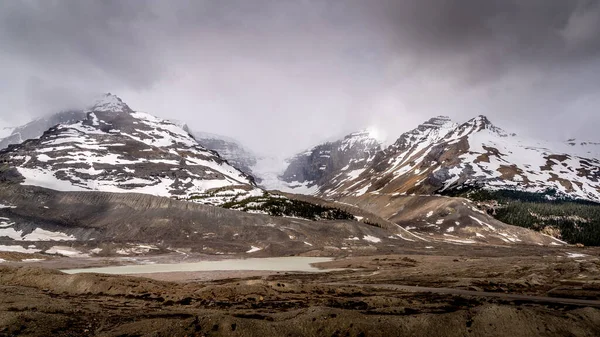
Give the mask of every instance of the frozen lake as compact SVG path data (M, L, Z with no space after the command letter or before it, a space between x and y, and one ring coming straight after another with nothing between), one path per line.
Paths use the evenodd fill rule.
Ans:
M159 264L130 265L92 268L72 269L60 270L69 274L84 273L125 274L137 274L152 273L175 272L218 271L265 271L324 272L332 270L321 270L310 265L314 263L333 261L333 258L315 257L276 257L274 258L261 258L235 259L215 261L204 261L189 263Z

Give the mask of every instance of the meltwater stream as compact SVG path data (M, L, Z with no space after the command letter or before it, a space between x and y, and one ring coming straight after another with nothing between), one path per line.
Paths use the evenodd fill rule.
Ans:
M276 257L272 258L262 258L234 259L214 261L204 261L188 263L158 264L132 265L91 268L73 269L60 270L68 274L89 273L118 274L118 275L133 274L176 272L217 271L257 271L322 272L333 271L332 269L324 270L314 267L310 264L316 263L332 261L332 258L318 257Z

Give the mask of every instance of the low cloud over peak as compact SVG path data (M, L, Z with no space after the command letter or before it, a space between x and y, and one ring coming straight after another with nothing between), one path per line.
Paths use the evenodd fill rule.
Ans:
M373 126L389 136L399 134L436 115L448 115L460 121L483 113L508 131L549 139L583 138L595 139L600 121L600 7L598 1L480 1L476 0L436 1L431 0L317 1L147 1L40 1L0 2L0 78L0 98L3 102L0 122L9 125L23 123L34 117L87 102L99 92L115 92L133 108L184 121L195 129L236 137L255 150L276 153L290 153L324 139Z

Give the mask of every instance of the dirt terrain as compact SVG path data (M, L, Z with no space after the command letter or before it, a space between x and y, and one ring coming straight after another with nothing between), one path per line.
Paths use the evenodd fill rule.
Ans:
M53 267L78 266L94 260L58 258L33 264L8 262L0 264L0 336L327 336L600 336L600 249L580 248L521 247L515 248L485 246L465 248L457 245L438 246L420 251L409 249L403 253L366 256L340 256L334 261L318 264L322 268L344 268L344 270L324 273L217 272L143 274L135 277L94 274L67 275L56 270L39 267ZM158 255L143 258L165 262L166 257Z
M422 240L474 244L479 243L497 245L504 245L514 243L540 245L560 245L564 242L538 232L517 226L509 225L495 219L478 208L476 203L463 198L458 198L442 196L405 195L377 193L370 193L357 197L345 197L340 200L343 202L353 204L360 208L377 214L388 221L408 230Z

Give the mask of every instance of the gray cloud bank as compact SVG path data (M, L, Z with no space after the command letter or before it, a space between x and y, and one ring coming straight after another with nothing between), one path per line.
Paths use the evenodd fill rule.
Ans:
M393 138L433 115L448 115L460 121L482 113L507 130L547 139L581 138L599 140L600 105L600 1L387 0L209 1L101 1L71 0L0 1L0 126L24 123L33 117L85 103L100 92L114 92L136 109L187 122L195 129L236 137L253 149L273 153L291 153L327 138L374 125Z

